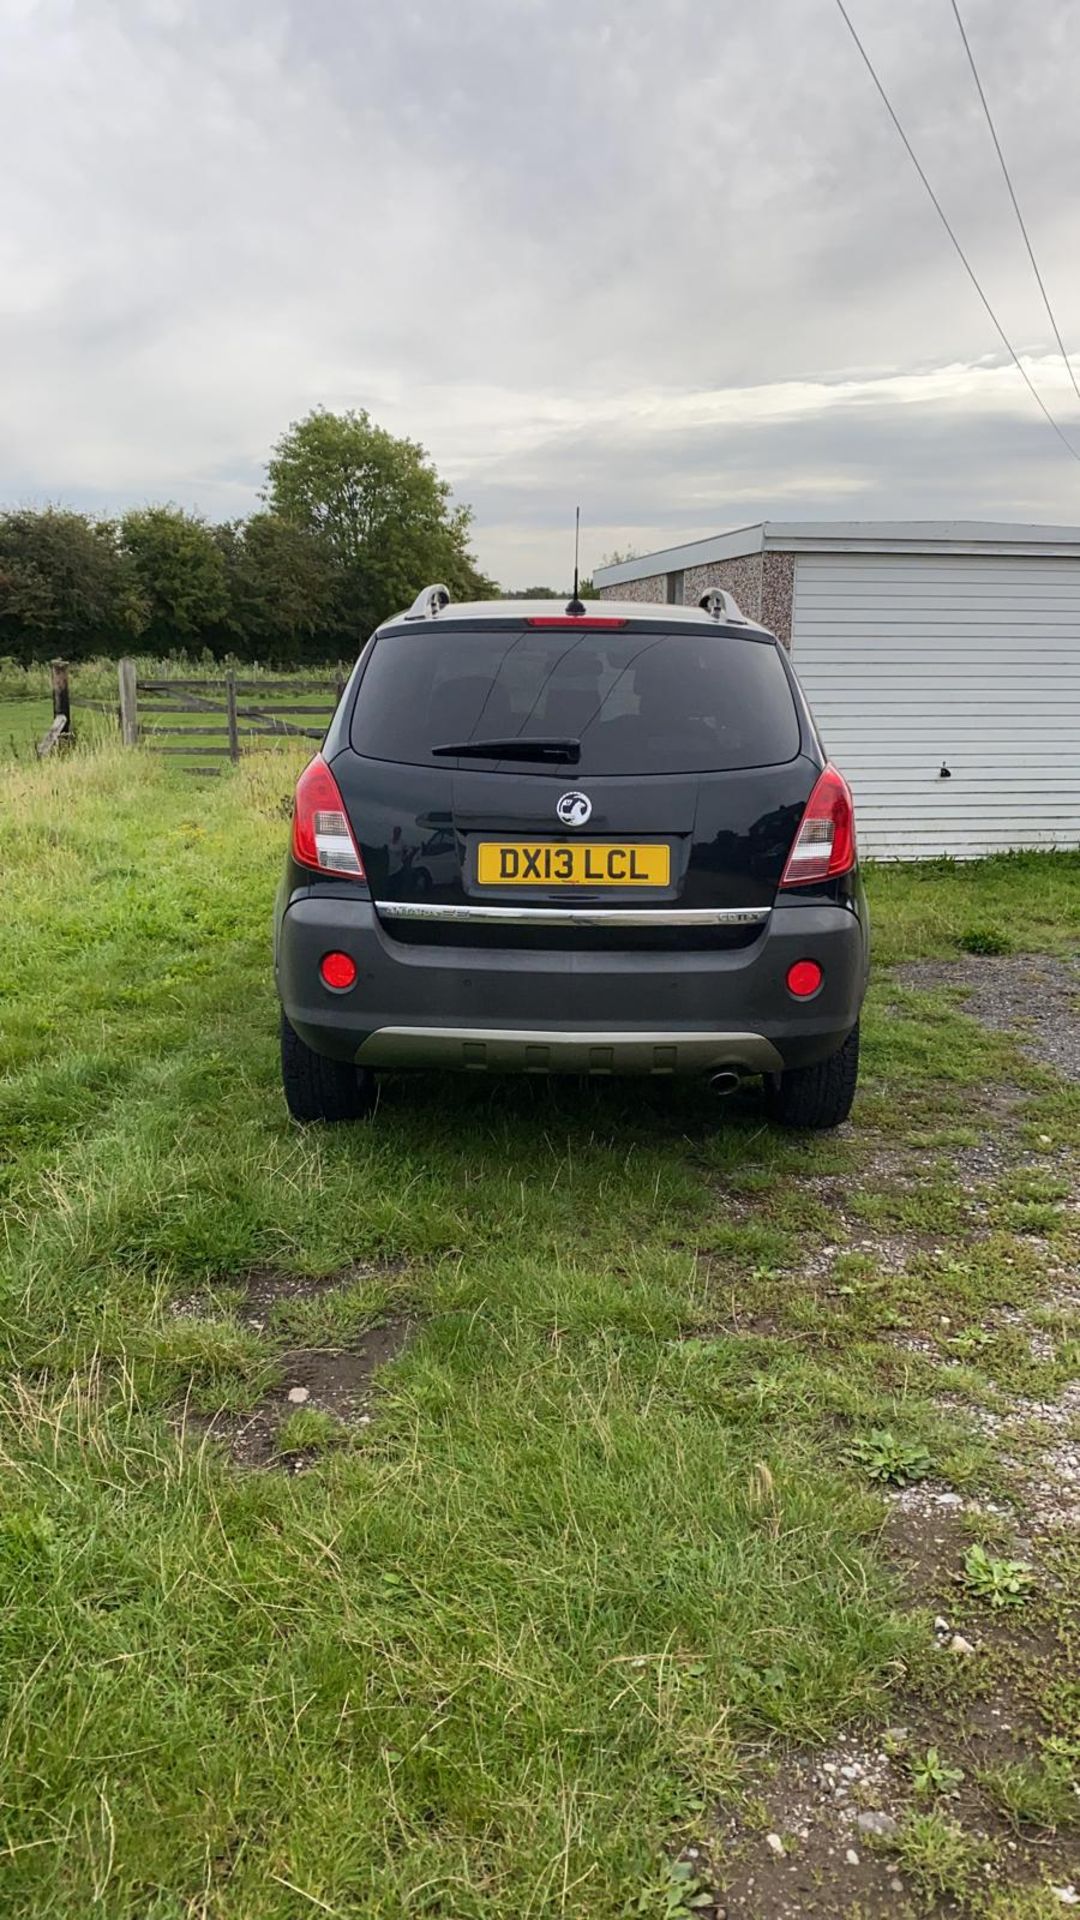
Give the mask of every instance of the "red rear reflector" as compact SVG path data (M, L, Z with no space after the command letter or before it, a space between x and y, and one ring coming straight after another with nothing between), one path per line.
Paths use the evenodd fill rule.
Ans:
M786 977L788 989L794 997L804 998L813 995L821 985L823 977L822 969L816 961L806 959L793 963L789 969Z
M853 799L847 783L836 767L829 763L818 779L806 807L781 880L781 888L819 881L849 872L855 866L856 848Z
M327 987L338 990L347 989L353 985L357 977L357 966L350 956L340 951L331 951L323 956L319 969L322 980Z
M326 873L365 879L365 872L337 784L332 773L320 754L315 757L304 770L297 783L293 818L292 849L294 859L299 863Z
M529 627L615 630L625 627L627 623L626 618L582 616L538 616L526 618Z

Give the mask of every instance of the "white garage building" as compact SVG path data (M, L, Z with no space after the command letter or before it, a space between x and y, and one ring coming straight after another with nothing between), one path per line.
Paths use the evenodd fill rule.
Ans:
M709 585L728 588L748 615L770 627L788 645L830 755L854 786L862 849L876 857L973 856L1007 848L1076 848L1080 843L1080 528L981 522L765 522L595 570L594 583L604 598L693 604Z

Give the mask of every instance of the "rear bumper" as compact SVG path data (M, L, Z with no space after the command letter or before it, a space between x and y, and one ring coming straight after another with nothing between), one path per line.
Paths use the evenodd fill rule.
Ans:
M704 1074L726 1066L749 1072L776 1072L784 1065L774 1046L759 1034L636 1030L626 1032L612 1029L556 1031L546 1028L445 1028L427 1027L380 1027L362 1044L356 1057L359 1064L376 1068L439 1067L517 1072L645 1075Z
M295 1031L317 1052L375 1067L452 1067L533 1072L691 1074L733 1067L749 1072L772 1072L825 1058L837 1050L857 1019L866 984L869 944L863 919L851 906L802 904L777 906L749 945L704 952L551 951L538 930L535 950L405 944L380 923L371 901L312 889L280 901L276 943L276 979L284 1010ZM358 968L357 984L344 994L324 988L317 971L322 955L332 948L350 953ZM823 984L813 999L797 1001L784 981L793 960L815 958L823 968Z

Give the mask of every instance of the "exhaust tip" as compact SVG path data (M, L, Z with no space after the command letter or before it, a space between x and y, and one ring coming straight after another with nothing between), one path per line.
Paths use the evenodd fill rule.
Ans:
M708 1085L715 1094L722 1097L731 1093L738 1087L740 1080L740 1075L735 1069L722 1069L711 1073L708 1077Z

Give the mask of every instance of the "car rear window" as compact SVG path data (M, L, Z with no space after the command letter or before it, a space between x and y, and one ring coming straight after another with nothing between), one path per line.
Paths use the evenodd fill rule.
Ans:
M565 738L581 741L576 771L591 776L705 772L777 764L793 759L800 750L799 722L788 677L773 642L709 633L545 629L461 630L445 627L386 633L377 640L360 687L350 732L353 749L369 758L446 766L455 763L431 751L442 744L516 737Z

